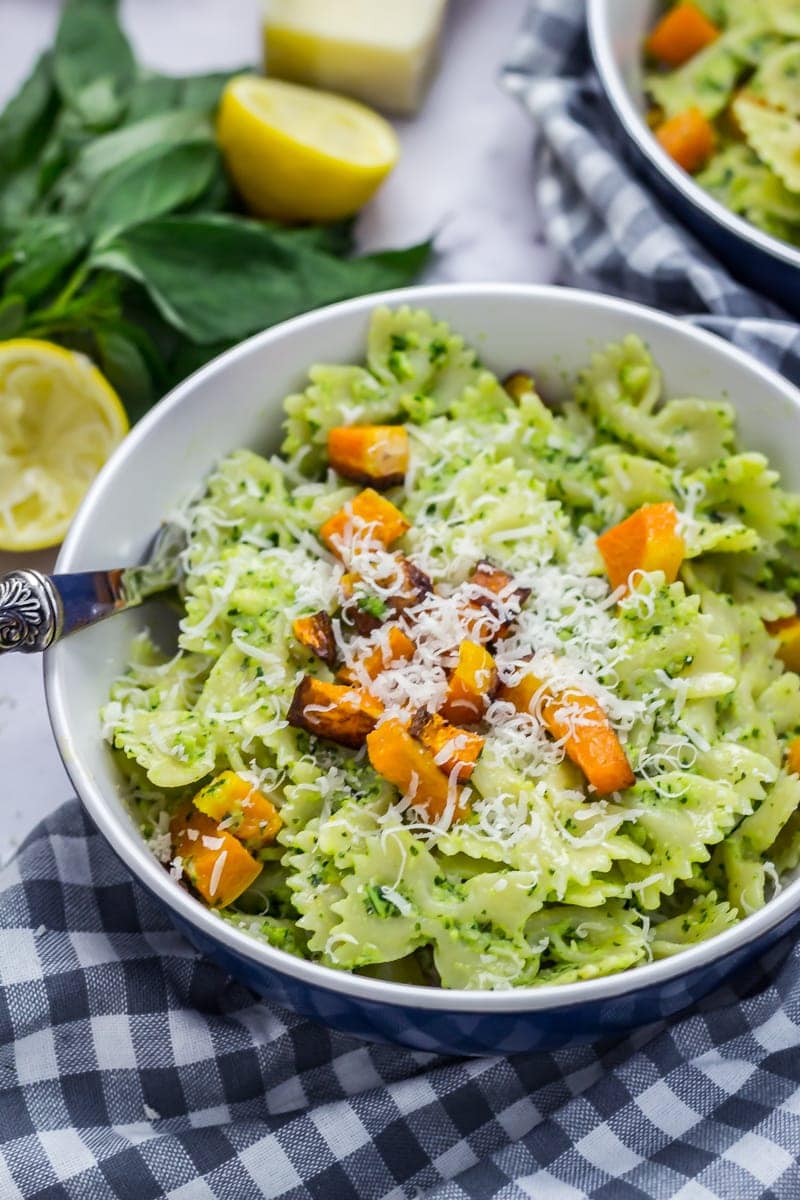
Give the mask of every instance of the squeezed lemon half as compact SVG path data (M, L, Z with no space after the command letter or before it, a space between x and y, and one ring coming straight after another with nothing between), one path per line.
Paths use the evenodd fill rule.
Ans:
M371 109L343 97L278 80L245 75L232 79L223 93L217 123L217 136L226 164L249 209L257 216L288 221L332 221L353 215L367 202L398 160L399 146L391 125Z
M86 357L45 341L17 339L0 343L0 549L22 552L58 545L92 480L130 427L120 399L97 368Z

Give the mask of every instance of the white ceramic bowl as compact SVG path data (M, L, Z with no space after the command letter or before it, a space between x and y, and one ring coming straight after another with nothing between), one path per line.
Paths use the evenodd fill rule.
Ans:
M567 289L502 285L456 285L414 289L354 300L303 316L253 338L215 360L177 388L140 422L102 471L75 520L57 563L59 573L137 562L162 517L193 490L222 454L242 445L269 452L279 445L282 397L302 386L312 362L361 362L370 313L377 303L422 305L451 323L498 373L529 365L549 393L561 387L564 374L582 367L593 350L632 331L646 340L664 373L666 393L729 399L738 408L743 445L766 453L791 485L800 486L800 464L794 451L800 431L800 394L781 378L720 339L638 305ZM723 934L672 958L592 982L490 993L428 989L390 983L331 970L260 943L222 921L173 881L145 846L121 800L119 778L101 734L98 713L114 677L125 665L132 636L149 620L147 611L138 609L66 639L47 653L45 671L48 700L57 743L78 793L103 835L132 871L198 945L261 993L362 1035L395 1038L423 1048L462 1053L552 1045L654 1019L690 1002L792 922L800 897L800 883L793 883L763 909Z
M595 66L611 107L627 133L645 173L659 195L698 236L702 242L715 251L737 277L795 313L800 313L800 249L768 234L726 208L700 186L665 153L645 121L646 105L643 83L643 44L664 9L660 0L586 0L590 43Z

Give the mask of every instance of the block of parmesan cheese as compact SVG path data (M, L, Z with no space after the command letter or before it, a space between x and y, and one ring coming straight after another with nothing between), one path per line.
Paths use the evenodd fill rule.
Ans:
M268 0L265 18L265 44L267 73L275 77L315 86L358 98L372 105L400 113L413 113L419 106L433 69L447 0Z

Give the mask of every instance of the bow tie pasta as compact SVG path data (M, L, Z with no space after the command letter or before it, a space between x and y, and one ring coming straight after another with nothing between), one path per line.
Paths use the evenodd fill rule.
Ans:
M377 309L372 318L364 366L313 366L306 390L287 399L284 450L269 458L241 449L224 458L180 518L187 536L178 561L180 620L177 651L167 655L143 632L102 714L142 835L176 880L226 921L281 949L342 970L449 988L493 989L574 982L634 967L715 935L765 903L800 857L800 622L792 599L800 590L800 506L762 456L737 447L733 409L721 401L664 395L658 366L640 341L630 336L595 355L558 408L545 405L530 374L518 371L502 385L454 332L422 311Z

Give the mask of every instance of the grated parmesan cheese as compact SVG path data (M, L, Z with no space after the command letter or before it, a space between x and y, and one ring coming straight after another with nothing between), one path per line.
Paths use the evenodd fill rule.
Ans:
M212 897L216 895L227 858L228 850L222 850L215 861L209 881L209 892ZM221 845L224 839L218 839Z
M413 911L413 907L406 897L401 894L393 887L386 885L381 885L379 889L381 896L395 906L403 916L407 916Z
M165 810L161 810L158 815L156 827L148 840L148 845L151 851L160 862L166 865L170 861L172 850L172 841L170 831L170 814Z

